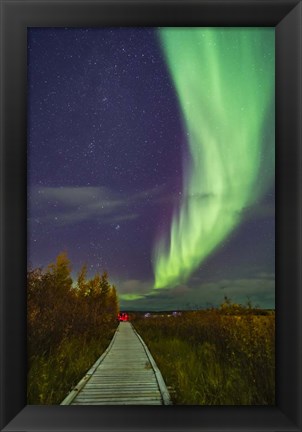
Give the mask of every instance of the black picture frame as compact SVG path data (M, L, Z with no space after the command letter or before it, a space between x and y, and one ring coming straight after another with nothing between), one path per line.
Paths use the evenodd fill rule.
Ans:
M161 0L146 1L142 0L61 0L1 0L1 229L1 408L1 430L6 431L128 431L132 430L165 431L195 430L214 431L301 431L301 269L301 28L301 1L293 0ZM27 52L27 27L90 27L108 26L274 26L276 30L276 208L276 247L277 371L276 375L277 391L276 406L229 407L167 406L160 407L26 406L26 172Z

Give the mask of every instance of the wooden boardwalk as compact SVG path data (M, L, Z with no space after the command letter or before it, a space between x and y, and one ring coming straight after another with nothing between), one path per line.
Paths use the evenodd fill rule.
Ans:
M63 401L60 405L169 405L171 402L169 394L161 374L150 352L141 338L129 322L121 322L108 348L87 373L85 376Z

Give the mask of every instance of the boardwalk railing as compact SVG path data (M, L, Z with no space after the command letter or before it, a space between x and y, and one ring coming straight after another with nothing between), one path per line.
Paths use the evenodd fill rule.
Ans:
M170 405L171 401L170 396L160 371L146 345L140 336L129 322L121 322L116 331L109 346L72 391L67 396L60 405Z

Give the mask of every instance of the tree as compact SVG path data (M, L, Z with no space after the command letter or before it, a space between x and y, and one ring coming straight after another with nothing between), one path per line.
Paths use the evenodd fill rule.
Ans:
M54 289L57 294L66 294L70 290L72 286L71 271L71 265L70 261L67 256L66 252L62 252L57 256L56 261L48 266L49 271L53 278L54 285Z
M118 300L116 287L113 285L111 287L110 296L110 300L111 314L112 312L113 316L117 316L117 315L119 311L119 304Z
M101 278L99 274L97 272L96 274L88 283L88 287L89 295L94 298L100 297L101 293Z
M34 353L47 354L53 349L71 337L82 338L88 341L92 338L105 334L115 326L118 307L117 295L115 287L110 285L107 271L101 275L97 273L92 279L87 279L87 266L83 265L77 276L76 286L72 288L71 264L65 252L59 254L54 262L48 265L45 270L39 269L28 271L27 278L28 308L28 330L29 350L30 356Z
M108 300L110 292L110 285L108 279L108 273L105 271L104 271L100 279L100 286L101 290L100 297L102 306L106 311L108 304Z
M86 279L87 275L87 266L85 263L80 270L77 277L77 288L80 294L81 295L85 295L87 287L87 283Z

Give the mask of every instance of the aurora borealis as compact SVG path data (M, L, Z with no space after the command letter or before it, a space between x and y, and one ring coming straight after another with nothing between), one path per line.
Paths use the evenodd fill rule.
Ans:
M261 191L256 186L258 177L263 170L273 174L274 158L273 102L274 92L274 58L268 55L274 44L274 33L265 29L220 29L216 28L194 29L175 29L167 28L161 30L161 41L177 93L185 127L188 132L189 155L184 166L183 192L180 207L174 211L168 249L165 245L165 239L160 239L155 249L155 288L175 286L187 280L189 276L197 267L241 221L243 210L254 202L270 186L271 176L266 179L267 183L263 182ZM263 135L264 125L269 115L272 117L272 128L269 134ZM268 149L266 160L263 160L263 146Z
M33 28L28 31L28 262L31 267L46 267L62 250L66 251L72 263L74 277L85 262L90 275L107 270L111 281L116 285L122 308L126 310L160 310L181 309L219 304L225 295L238 302L245 302L247 298L264 307L274 307L275 272L274 193L274 71L275 53L273 28L105 28L93 29Z

